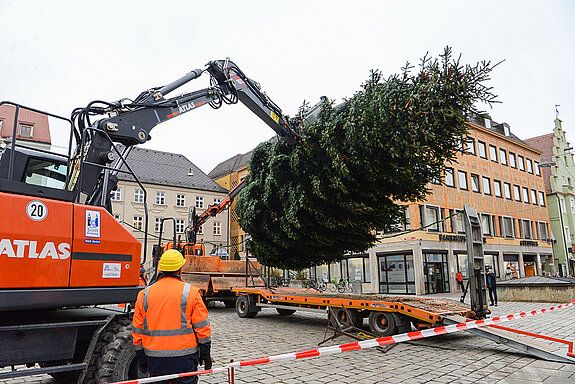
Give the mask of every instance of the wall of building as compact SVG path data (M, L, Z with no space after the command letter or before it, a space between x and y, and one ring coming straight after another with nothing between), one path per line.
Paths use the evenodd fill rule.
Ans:
M148 235L146 255L146 261L147 267L151 266L151 254L153 246L158 242L159 229L156 225L156 219L172 217L179 221L179 229L175 235L185 238L183 230L188 225L188 211L190 206L196 206L196 214L200 214L210 205L225 198L225 193L150 184L144 184L147 193L148 219ZM134 228L138 226L134 217L141 217L145 224L145 211L143 202L135 202L136 190L142 190L137 183L128 181L119 181L118 186L120 192L119 199L112 201L113 213L118 221L123 222L125 227L129 229L142 243L144 239L143 232ZM203 225L203 232L197 235L197 242L205 242L207 254L211 251L213 247L218 245L229 246L228 235L229 221L227 211L209 220ZM162 237L165 241L173 239L174 231L173 221L165 221ZM155 203L157 192L164 193L164 204ZM177 195L183 195L184 201L180 200L178 205ZM219 235L215 230L215 223L219 223Z

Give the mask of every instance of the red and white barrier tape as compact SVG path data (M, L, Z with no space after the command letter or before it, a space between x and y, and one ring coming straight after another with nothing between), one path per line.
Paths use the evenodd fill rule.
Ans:
M466 322L395 335L334 346L318 348L311 350L283 354L260 358L229 363L223 367L209 370L167 375L135 380L124 381L112 384L141 384L174 379L196 375L225 371L231 368L265 364L274 362L294 360L306 358L325 356L354 350L370 348L397 343L425 338L472 329L515 320L562 309L575 305L575 299L572 302L544 309L496 317L489 319L468 321Z

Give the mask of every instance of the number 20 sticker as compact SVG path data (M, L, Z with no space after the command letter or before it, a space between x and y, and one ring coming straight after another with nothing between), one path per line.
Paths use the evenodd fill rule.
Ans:
M43 202L34 200L28 203L26 207L26 213L30 219L36 221L40 221L44 220L47 216L48 210L46 206Z

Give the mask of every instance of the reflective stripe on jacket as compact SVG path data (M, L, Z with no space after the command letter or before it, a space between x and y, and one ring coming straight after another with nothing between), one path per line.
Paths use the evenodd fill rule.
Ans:
M132 333L134 345L138 349L143 348L147 356L158 357L164 357L181 356L197 352L199 343L209 343L211 332L207 309L204 304L199 289L174 277L163 277L152 285L139 292L135 308Z

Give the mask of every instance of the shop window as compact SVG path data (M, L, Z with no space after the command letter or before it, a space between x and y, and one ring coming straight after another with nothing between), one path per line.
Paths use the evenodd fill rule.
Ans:
M371 282L369 263L369 257L367 254L360 257L345 258L341 262L341 275L345 277L349 277L349 281Z
M463 171L458 171L459 188L464 190L468 190L467 173Z
M486 268L492 268L494 273L496 277L500 277L499 264L498 259L499 261L499 255L495 254L484 253L484 263Z
M424 259L424 274L425 292L426 294L433 293L445 293L450 292L447 256L445 253L423 253Z
M490 160L494 162L498 162L497 150L496 146L492 145L489 145L490 155Z
M519 278L519 270L518 255L513 255L505 254L503 255L504 265L504 270L505 278L508 279Z
M415 277L413 261L413 255L410 253L402 253L400 254L391 254L387 255L383 254L378 254L380 293L415 294Z
M467 254L465 253L456 253L455 255L457 262L458 269L462 274L463 279L469 279Z
M475 192L480 193L480 186L479 175L473 174L471 174L471 183L472 191Z
M329 265L325 264L323 265L317 266L313 268L313 272L312 274L316 279L320 279L327 283L331 280L331 277Z
M500 163L503 165L508 165L507 158L507 154L506 150L500 148L499 151Z
M504 194L506 199L512 199L511 190L511 185L508 183L504 182Z
M478 141L478 148L479 156L482 158L487 159L486 145L484 142L480 141Z
M446 185L451 187L455 187L454 175L454 171L453 168L446 168L444 173L445 175L445 183Z
M497 197L502 197L502 188L501 181L497 180L495 180L493 181L494 191L494 195Z
M517 168L516 159L515 153L509 152L509 163L512 168Z

